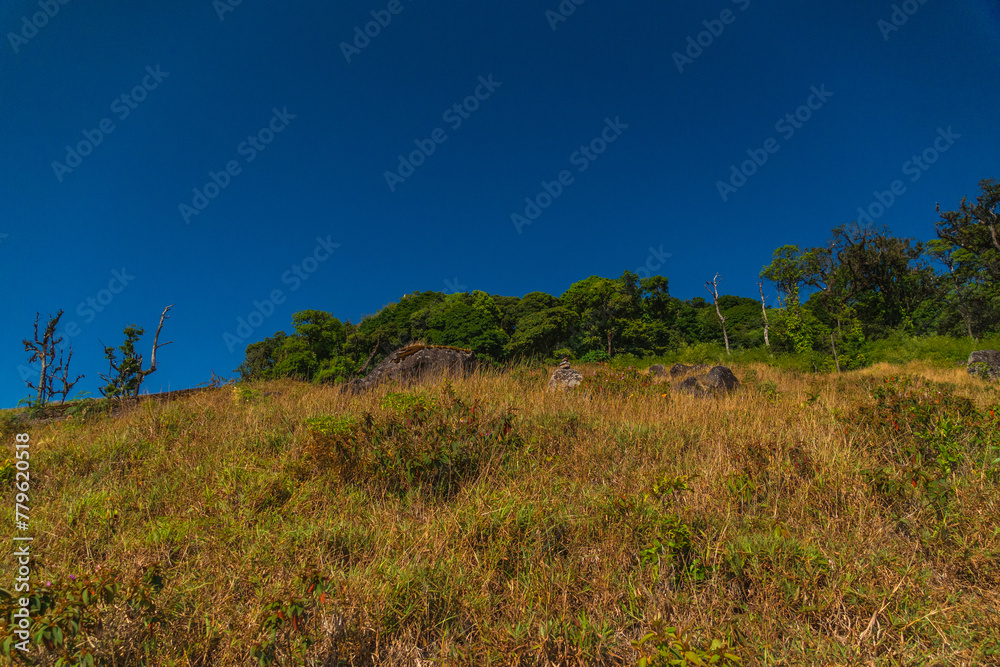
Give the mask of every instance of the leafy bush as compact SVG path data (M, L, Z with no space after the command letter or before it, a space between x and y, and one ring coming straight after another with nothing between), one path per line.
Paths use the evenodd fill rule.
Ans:
M955 394L955 386L949 383L936 383L918 376L888 376L879 381L872 381L867 388L870 400L844 419L847 430L865 430L873 436L871 440L881 445L874 450L875 467L862 471L862 475L885 507L903 508L911 501L931 507L941 519L951 499L952 476L963 473L966 466L976 464L994 468L997 462L991 460L1000 445L1000 421L996 416L1000 407L985 411L979 410L970 399Z
M583 355L580 360L583 362L593 363L604 362L609 359L609 355L604 350L592 350Z

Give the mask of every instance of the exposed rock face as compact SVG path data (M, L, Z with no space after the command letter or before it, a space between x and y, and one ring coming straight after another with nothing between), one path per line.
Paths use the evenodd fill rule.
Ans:
M992 380L1000 379L1000 351L994 350L979 350L971 353L967 363L967 370L970 375L985 377Z
M548 390L551 391L572 389L581 384L583 377L579 371L571 368L568 360L564 359L559 366L553 373L548 384Z
M464 374L472 372L479 365L475 353L467 349L445 346L439 346L416 343L396 350L380 363L364 378L353 380L345 386L344 391L358 392L369 389L382 382L396 381L405 385L445 373Z
M732 392L739 387L739 381L729 368L722 366L716 366L707 373L695 376L690 376L686 378L677 385L677 389L693 396L701 397Z
M670 370L670 374L671 378L676 378L684 376L691 373L700 373L709 369L709 366L705 364L700 364L692 366L678 363L673 366Z
M664 366L660 364L651 365L647 372L654 377L659 377L667 374Z

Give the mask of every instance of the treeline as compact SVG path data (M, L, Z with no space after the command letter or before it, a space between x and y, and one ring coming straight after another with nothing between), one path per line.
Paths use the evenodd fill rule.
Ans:
M805 248L790 244L777 249L760 274L760 299L718 294L712 280L707 283L710 301L700 297L684 300L670 296L666 276L642 278L628 270L616 279L593 276L573 284L559 297L535 291L522 297L492 295L479 291L446 295L432 291L411 294L353 325L317 309L294 314L292 334L281 332L247 347L244 361L237 370L243 380L294 377L321 383L345 380L363 372L393 350L412 341L472 348L481 356L498 363L534 358L551 359L565 356L593 362L624 354L644 358L666 355L697 343L725 343L732 349L768 348L771 353L809 356L815 369L851 369L865 364L865 344L895 335L918 336L938 335L977 338L1000 329L1000 182L991 179L980 182L981 192L974 203L963 199L958 209L939 213L935 238L926 242L893 236L887 228L853 223L835 228L825 246ZM779 304L764 303L764 281L778 290Z

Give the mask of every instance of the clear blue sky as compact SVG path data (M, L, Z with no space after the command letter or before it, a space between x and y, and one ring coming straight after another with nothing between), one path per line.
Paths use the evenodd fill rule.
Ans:
M895 13L891 2L720 0L696 3L565 1L475 3L365 0L295 3L218 0L97 4L76 0L9 0L0 6L0 100L3 122L0 132L0 269L8 286L0 320L0 406L12 406L28 393L18 370L35 315L65 310L61 329L74 351L73 367L87 376L77 387L97 394L98 374L106 370L100 342L118 345L124 325L136 323L149 331L140 348L146 355L162 307L176 303L164 329L159 371L146 380L149 391L189 387L237 368L246 344L285 329L298 309L323 309L352 322L413 290L562 293L570 284L594 274L610 277L647 265L668 278L675 297L705 296L704 282L719 271L723 292L754 297L756 276L780 244L821 244L834 226L855 219L898 179L896 200L878 218L900 236L932 237L936 202L951 209L985 177L1000 177L1000 13L988 0L907 0ZM258 306L265 312L240 345L226 339ZM512 221L512 214L536 217L529 225ZM935 163L906 164L925 153ZM279 289L281 304L264 304ZM733 177L733 165L753 175Z

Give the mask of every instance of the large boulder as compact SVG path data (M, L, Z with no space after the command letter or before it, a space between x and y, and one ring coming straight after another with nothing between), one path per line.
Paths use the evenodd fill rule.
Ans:
M475 370L478 365L478 359L472 350L462 348L414 343L394 351L363 378L354 380L345 386L345 391L359 392L367 390L383 382L396 382L405 386L429 378L448 373L459 375L467 374Z
M1000 351L994 350L979 350L971 353L967 363L967 370L970 375L977 376L994 380L1000 378Z
M651 376L656 377L660 377L666 375L666 370L664 366L660 364L656 364L649 367L648 372Z
M583 380L583 376L579 371L572 369L568 361L565 358L558 368L553 372L547 387L549 391L564 390L572 389L580 385Z
M692 396L701 397L716 395L732 392L739 387L740 383L730 369L724 366L715 366L708 373L687 377L677 385L677 389Z
M724 366L715 366L706 374L705 378L706 382L712 389L729 392L739 388L740 382L729 368Z

